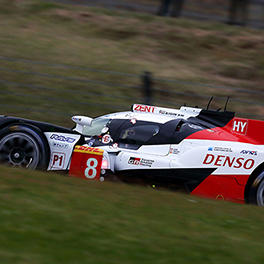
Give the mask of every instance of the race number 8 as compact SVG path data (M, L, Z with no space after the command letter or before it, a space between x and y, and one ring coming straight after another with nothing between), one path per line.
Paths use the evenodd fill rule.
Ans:
M92 179L96 177L97 173L96 166L97 168L98 162L95 158L89 158L86 163L87 167L88 168L86 168L84 173L86 178Z

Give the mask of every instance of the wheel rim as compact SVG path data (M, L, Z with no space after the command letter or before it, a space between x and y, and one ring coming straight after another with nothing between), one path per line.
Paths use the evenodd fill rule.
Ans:
M264 181L262 181L259 186L257 192L257 204L260 206L264 206Z
M10 165L15 167L36 168L38 164L40 156L39 148L35 140L30 136L23 133L18 132L7 135L1 139L0 144L0 158L1 162L6 163Z

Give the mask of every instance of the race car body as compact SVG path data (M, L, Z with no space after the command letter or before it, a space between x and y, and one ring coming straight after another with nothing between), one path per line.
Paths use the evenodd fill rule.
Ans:
M0 117L0 160L13 165L51 170L69 170L70 174L87 179L102 179L113 176L126 182L137 182L174 189L183 188L192 194L217 199L224 199L242 203L246 202L264 205L264 122L250 119L236 118L233 112L204 110L199 108L183 107L179 109L173 109L135 104L131 111L109 114L93 119L88 117L78 116L72 117L77 126L72 130L39 122L9 117Z

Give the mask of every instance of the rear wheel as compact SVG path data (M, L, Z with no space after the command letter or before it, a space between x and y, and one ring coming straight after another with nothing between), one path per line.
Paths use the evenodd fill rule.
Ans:
M257 191L256 195L257 205L262 206L264 206L264 180L262 180L259 185Z
M264 171L256 178L251 186L249 193L249 202L255 204L259 206L264 206Z

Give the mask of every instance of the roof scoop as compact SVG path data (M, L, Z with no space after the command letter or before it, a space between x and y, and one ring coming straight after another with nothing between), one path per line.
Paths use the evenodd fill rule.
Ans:
M88 117L84 116L73 116L72 119L74 123L75 121L76 125L76 126L73 130L78 132L81 133L82 133L84 126L91 126L91 125L93 118Z

